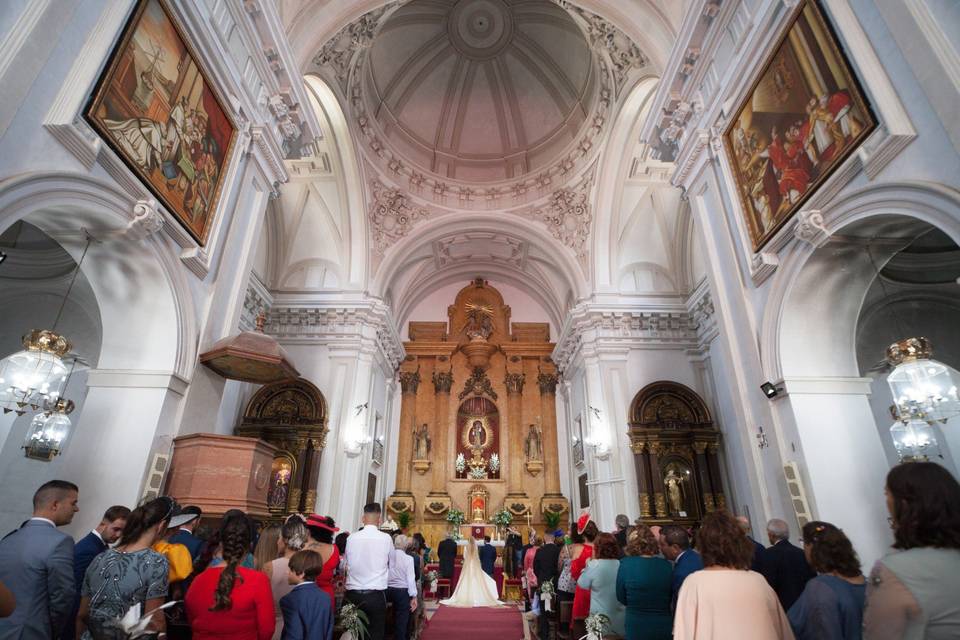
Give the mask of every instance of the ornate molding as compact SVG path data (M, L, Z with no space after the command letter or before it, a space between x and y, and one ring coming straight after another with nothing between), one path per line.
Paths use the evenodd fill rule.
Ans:
M412 205L410 196L395 188L388 187L375 178L371 183L371 190L372 200L368 217L370 222L376 251L382 255L387 249L391 245L408 234L417 220L429 217L431 213L424 208Z
M136 241L143 240L157 232L163 228L165 221L157 200L150 198L137 201L133 208L134 217L128 224L124 233L127 237Z
M451 390L454 379L452 371L443 372L441 371L433 371L432 380L435 389L435 393L439 394L444 393L449 394Z
M405 395L416 395L421 381L419 370L415 371L403 371L399 372L398 377L402 392Z
M489 379L482 368L478 367L473 370L469 379L465 382L464 387L458 396L461 401L470 394L479 395L487 395L495 400L499 397L493 389Z
M808 209L797 212L796 226L794 228L794 236L799 240L816 246L821 238L826 238L830 236L830 232L826 227L824 223L824 217L822 213L819 209Z
M559 382L559 376L554 373L539 373L537 380L541 395L555 395L557 386Z
M588 244L593 218L588 197L590 185L593 181L588 178L575 189L565 187L554 191L546 205L530 212L530 216L544 223L554 237L574 252L579 260L585 264L588 254Z
M521 373L507 373L505 377L504 382L508 395L515 395L522 394L523 388L525 381L525 374Z

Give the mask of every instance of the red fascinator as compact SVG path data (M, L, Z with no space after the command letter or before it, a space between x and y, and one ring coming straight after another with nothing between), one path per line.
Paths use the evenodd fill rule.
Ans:
M314 527L334 533L340 531L340 529L332 525L333 519L315 514L312 514L307 517L305 524L308 527Z
M578 534L582 534L584 531L588 523L591 522L591 517L589 509L584 509L579 517L577 521L577 530Z

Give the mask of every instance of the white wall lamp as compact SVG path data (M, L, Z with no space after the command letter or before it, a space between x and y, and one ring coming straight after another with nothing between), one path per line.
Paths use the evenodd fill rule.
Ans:
M590 427L589 434L584 440L585 444L593 448L595 457L600 460L607 460L610 456L610 444L608 435L602 422L600 410L590 405L589 410L597 420L596 424L593 419L588 421Z
M372 438L366 433L366 424L359 418L368 408L368 403L363 403L355 407L356 412L345 436L344 450L348 457L358 457L362 452L364 447L372 442Z

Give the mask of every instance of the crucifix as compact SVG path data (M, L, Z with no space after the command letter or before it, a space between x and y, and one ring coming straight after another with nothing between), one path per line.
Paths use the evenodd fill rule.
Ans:
M527 521L528 527L528 531L532 529L532 514L528 511L525 515L525 517Z

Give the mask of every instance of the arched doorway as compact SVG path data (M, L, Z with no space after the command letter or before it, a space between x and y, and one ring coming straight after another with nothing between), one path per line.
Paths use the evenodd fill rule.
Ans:
M631 404L629 416L629 433L636 469L641 517L647 521L661 523L671 522L695 525L708 512L726 507L726 498L721 479L719 460L720 435L702 398L692 390L677 382L660 381L649 384L637 393Z
M258 390L247 406L240 425L235 430L236 435L259 438L277 447L278 451L273 461L267 503L272 515L279 517L298 512L309 513L315 511L316 491L321 456L326 444L328 414L325 400L318 388L303 378L266 385Z

